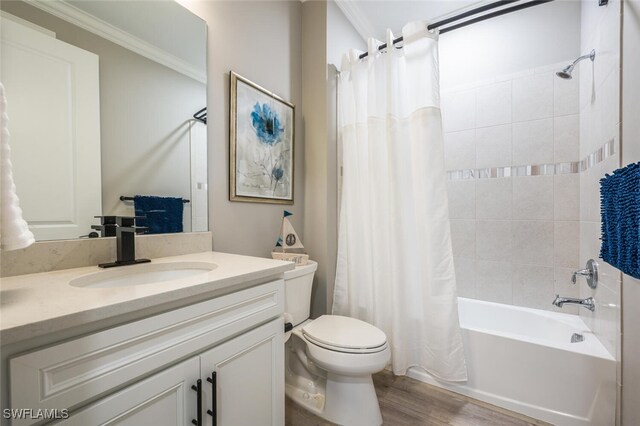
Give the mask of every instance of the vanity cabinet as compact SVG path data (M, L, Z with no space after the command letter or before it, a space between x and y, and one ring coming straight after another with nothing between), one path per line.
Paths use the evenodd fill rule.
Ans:
M282 320L274 320L199 355L143 380L99 401L73 415L59 424L67 426L83 426L97 424L112 424L138 426L172 426L198 423L198 407L201 425L217 426L227 425L232 426L275 425L284 424L284 407L283 402L284 388L283 351L284 345ZM200 392L196 389L200 379Z
M276 280L59 344L12 358L10 362L10 398L12 408L53 409L68 408L71 416L60 424L87 426L101 424L147 425L151 426L192 424L192 419L197 421L199 404L201 425L230 426L284 424L284 281ZM13 420L14 425L33 424L37 420ZM200 379L200 393L194 389ZM209 413L216 413L215 422Z

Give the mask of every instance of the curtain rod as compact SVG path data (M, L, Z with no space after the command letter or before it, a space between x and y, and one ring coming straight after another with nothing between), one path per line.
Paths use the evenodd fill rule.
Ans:
M489 19L520 10L554 1L555 0L534 0L524 3L502 9L480 16L440 29L441 34L469 25ZM518 2L519 0L501 0L478 7L446 19L428 25L426 29L430 31L445 25L494 9ZM393 45L403 41L403 37L401 36L392 41ZM388 47L386 42L378 47L378 50L383 50ZM359 60L368 56L368 51L359 56Z

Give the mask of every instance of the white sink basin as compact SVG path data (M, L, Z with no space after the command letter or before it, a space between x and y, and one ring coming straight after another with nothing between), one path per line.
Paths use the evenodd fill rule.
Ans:
M95 288L127 287L152 284L191 277L207 273L217 268L217 264L205 262L168 262L166 263L148 263L144 264L118 267L111 269L78 277L70 281L69 284L76 287Z

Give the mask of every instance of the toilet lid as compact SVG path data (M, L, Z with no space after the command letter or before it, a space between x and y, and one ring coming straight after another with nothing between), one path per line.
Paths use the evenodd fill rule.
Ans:
M385 345L387 341L385 333L376 327L363 321L348 317L333 315L324 315L306 324L302 329L303 335L310 340L328 348L333 348L340 351L358 351L377 348Z

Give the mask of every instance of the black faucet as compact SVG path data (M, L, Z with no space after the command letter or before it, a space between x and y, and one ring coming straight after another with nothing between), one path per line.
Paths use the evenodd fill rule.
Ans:
M117 226L116 221L117 216L95 216L93 217L98 218L102 221L100 225L92 225L90 228L101 232L101 237L109 237L116 236L116 230Z
M135 220L143 217L136 216L132 217L120 216L116 216L115 219L116 224L115 231L117 250L117 259L115 262L99 264L98 267L105 268L151 262L149 259L135 259L135 233L143 233L147 231L148 227L135 226Z

